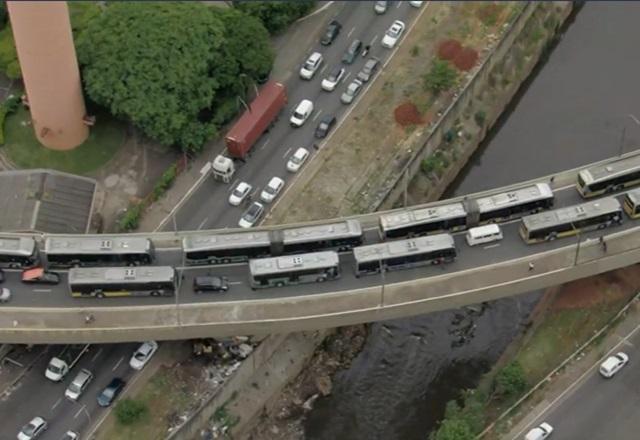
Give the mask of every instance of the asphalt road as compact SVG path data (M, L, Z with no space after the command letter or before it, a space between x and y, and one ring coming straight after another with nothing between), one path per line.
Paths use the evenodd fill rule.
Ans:
M601 440L634 440L639 437L640 427L639 411L640 407L640 369L637 364L640 359L640 333L637 332L615 352L622 351L629 355L631 361L611 379L605 379L597 372L598 364L594 365L585 377L569 392L561 399L545 411L518 439L523 438L528 430L542 422L547 422L555 429L551 437L554 440L574 440L578 439Z
M380 42L385 32L394 20L402 20L408 29L421 10L410 6L407 2L391 2L386 14L378 15L373 11L373 2L341 2L334 18L343 25L341 33L330 47L320 45L319 40L324 28L315 40L314 46L309 48L285 83L288 95L288 103L274 127L256 142L246 163L237 162L238 169L231 184L223 184L210 178L201 185L175 214L175 225L178 230L193 230L235 227L247 206L233 207L227 201L231 191L241 180L253 185L253 200L258 200L260 192L273 176L277 176L289 183L294 175L286 170L286 162L298 147L305 147L314 155L313 143L317 143L321 149L325 141L314 139L314 132L321 118L328 114L336 116L339 124L341 119L354 104L345 105L340 102L340 96L370 56L376 56L384 64L393 51L381 46ZM367 57L358 56L353 64L345 65L347 72L345 78L333 92L324 92L320 86L321 82L335 66L341 65L341 57L355 38L372 47ZM310 99L314 104L314 112L301 128L292 128L289 123L289 117L293 110L304 99ZM325 62L310 81L301 79L297 72L308 56L315 51L322 52ZM174 225L172 220L165 225L165 230L173 230ZM367 91L363 88L360 97ZM376 75L383 73L381 68Z

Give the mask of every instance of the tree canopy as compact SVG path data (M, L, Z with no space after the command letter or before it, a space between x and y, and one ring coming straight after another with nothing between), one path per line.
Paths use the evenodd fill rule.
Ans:
M235 0L233 3L234 7L244 12L261 20L263 24L272 35L283 31L287 26L313 9L316 2L315 0L279 1L241 1Z

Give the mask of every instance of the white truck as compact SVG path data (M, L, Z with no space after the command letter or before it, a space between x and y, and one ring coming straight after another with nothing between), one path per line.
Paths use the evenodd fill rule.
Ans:
M88 351L90 344L73 344L64 346L58 355L54 356L50 361L45 372L45 377L55 382L61 381L77 363L84 354Z
M231 179L235 172L235 168L233 160L229 158L222 155L217 155L212 164L211 168L214 178L217 180L223 181L225 183L230 183Z

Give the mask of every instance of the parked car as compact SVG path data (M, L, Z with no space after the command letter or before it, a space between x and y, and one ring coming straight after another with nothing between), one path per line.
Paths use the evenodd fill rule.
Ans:
M360 40L356 39L351 44L345 53L342 58L342 62L346 64L352 64L356 58L359 53L361 52L363 45Z
M337 20L332 20L328 25L324 35L323 36L320 41L322 45L330 45L336 39L339 34L341 30L342 26Z
M0 303L4 303L8 302L11 298L11 291L7 288L0 288Z
M541 440L545 439L549 437L553 431L552 426L547 423L543 423L529 431L525 436L525 440Z
M131 358L129 363L130 367L136 370L141 370L148 362L158 349L158 343L155 341L148 341L141 344L138 348L133 354Z
M231 205L235 206L239 206L246 198L250 193L252 189L252 185L249 184L243 181L239 183L235 188L230 195L228 200Z
M623 352L618 352L618 353L607 358L600 366L599 371L602 376L606 378L610 378L613 376L628 363L629 359L628 355Z
M321 88L326 91L330 92L334 90L339 82L344 78L346 71L344 67L339 66L334 68L326 78L322 80L321 84Z
M286 166L287 170L294 173L299 171L299 170L306 161L309 156L309 151L303 147L297 149L295 153L289 159Z
M394 47L399 39L402 35L405 29L405 25L401 20L396 20L386 32L381 42L382 46L390 49Z
M357 74L357 78L364 83L368 82L375 74L377 72L380 62L378 58L372 57L367 60L361 71Z
M307 80L311 80L320 67L323 61L323 57L321 53L317 52L313 52L307 59L303 65L300 70L300 77Z
M419 8L422 6L423 2L424 1L409 1L409 4L414 7Z
M67 431L64 435L61 440L77 440L79 439L79 435L73 431Z
M226 277L216 276L199 276L194 278L193 289L195 293L214 292L224 292L228 291L229 287L228 281Z
M28 424L24 425L20 431L17 436L18 440L32 440L40 437L45 430L47 429L48 425L46 421L41 417L36 416Z
M313 102L311 100L303 99L298 105L292 114L290 118L290 122L292 126L297 127L301 127L313 112L314 108Z
M363 84L360 80L354 79L348 86L343 94L342 94L340 99L343 104L348 104L352 103L356 96L358 95L362 88Z
M5 277L4 272L0 267L0 283L4 282L5 281Z
M284 180L278 177L272 177L263 190L260 195L261 200L266 203L271 203L278 195L284 187L285 183Z
M388 1L376 1L374 4L374 11L378 14L383 14L386 12L388 5Z
M254 226L262 216L264 212L264 207L260 202L254 202L245 212L242 216L238 224L241 228L249 228Z
M77 401L78 399L86 389L93 379L93 375L90 371L86 369L82 369L75 377L69 385L65 391L65 397L69 398L70 400Z
M22 276L22 282L28 284L46 284L55 285L60 283L60 277L58 273L43 270L45 268L37 267L39 268L34 268L23 271Z
M98 396L97 401L100 406L105 407L110 406L117 397L122 391L126 383L124 380L118 377L114 377L111 381L102 391Z
M320 121L316 129L315 133L315 137L319 139L326 137L335 124L336 122L336 117L332 115L325 115Z

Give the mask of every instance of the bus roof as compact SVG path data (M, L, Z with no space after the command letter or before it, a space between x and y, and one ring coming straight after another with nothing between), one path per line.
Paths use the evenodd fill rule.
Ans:
M497 209L501 209L513 205L518 205L532 201L548 199L553 197L553 192L549 185L545 183L538 183L533 185L494 195L477 199L476 202L478 206L479 212L489 212Z
M522 220L523 224L529 231L573 222L610 212L620 211L621 206L618 200L613 197L608 197L578 205L557 209L523 217Z
M87 237L56 236L45 239L44 253L49 255L56 254L114 254L137 253L145 253L151 251L151 242L148 238L140 237Z
M258 259L253 259L249 260L250 271L253 276L260 275L288 272L294 269L319 269L331 267L339 265L339 258L337 252L331 251L325 251L321 252L309 253L290 256L286 256Z
M626 196L634 205L634 206L639 204L640 202L640 189L633 189L635 190L628 191L626 195Z
M624 174L630 170L636 169L640 169L640 155L635 155L635 156L618 160L607 164L597 165L580 171L579 175L584 183L588 185L601 180L614 177L621 174Z
M347 220L342 222L286 229L282 231L284 244L298 243L322 239L326 240L353 237L358 237L362 235L362 231L360 223L356 220Z
M174 281L175 277L175 271L173 267L169 266L140 266L136 267L116 267L70 268L68 276L69 280L69 284L85 284L100 283L139 282L141 283L153 281L159 282L170 281Z
M36 244L34 239L29 237L0 236L0 254L6 255L25 256L30 256L34 254Z
M416 224L428 223L435 221L461 217L466 217L467 213L462 203L455 203L450 204L395 212L381 215L380 220L381 228L385 231L404 227Z
M184 237L183 242L183 248L185 252L191 252L207 250L216 250L234 248L248 248L258 246L270 246L270 240L269 231L257 232L252 231L250 232L244 232L228 234L198 235Z
M417 253L441 250L451 248L455 246L454 238L449 234L438 234L425 237L419 237L411 239L356 247L353 249L354 257L357 262L365 262L382 260L396 256L410 255Z

